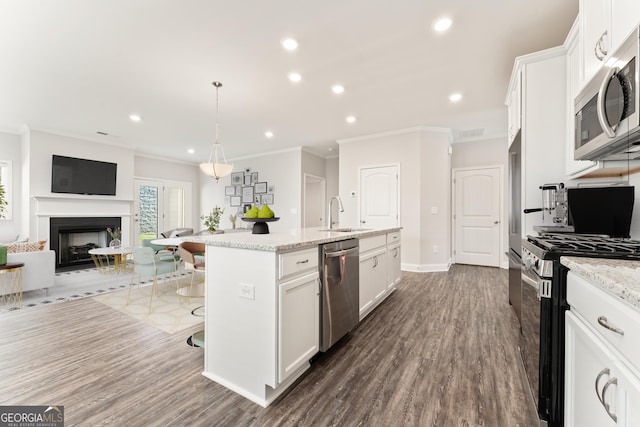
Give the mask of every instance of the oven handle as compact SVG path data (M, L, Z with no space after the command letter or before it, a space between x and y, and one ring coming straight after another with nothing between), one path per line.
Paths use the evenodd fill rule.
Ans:
M509 260L517 264L521 265L522 261L515 255L509 251L510 252L505 252L505 254Z

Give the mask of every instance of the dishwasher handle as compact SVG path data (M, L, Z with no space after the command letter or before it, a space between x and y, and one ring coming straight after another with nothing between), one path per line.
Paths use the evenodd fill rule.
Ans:
M348 249L331 252L327 252L324 254L325 258L339 257L347 254L351 252L355 251L359 249L358 247Z

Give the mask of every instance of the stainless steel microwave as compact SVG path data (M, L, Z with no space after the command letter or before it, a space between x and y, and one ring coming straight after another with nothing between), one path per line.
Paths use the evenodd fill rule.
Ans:
M575 99L575 146L574 159L579 160L625 160L640 159L640 147L639 78L640 28L636 28L626 41L611 56Z

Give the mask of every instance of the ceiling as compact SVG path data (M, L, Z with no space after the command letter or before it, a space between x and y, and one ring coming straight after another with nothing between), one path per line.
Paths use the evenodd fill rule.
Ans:
M336 155L338 140L417 126L449 127L458 142L473 133L478 138L505 137L507 114L504 102L514 57L562 44L577 14L579 0L346 0L302 1L298 0L244 1L197 0L55 0L0 0L0 131L15 132L28 128L134 148L136 152L195 163L207 160L215 134L215 80L224 83L219 94L219 132L228 159L301 146L322 156ZM441 16L449 16L454 23L446 33L434 33L432 23ZM280 43L285 37L294 37L300 45L295 52L284 51ZM303 75L299 83L291 83L286 76L293 70ZM330 87L339 82L346 92L335 96ZM457 91L464 97L454 104L447 97ZM139 114L143 120L134 124L128 115ZM356 117L355 124L344 121L349 114ZM263 135L268 129L275 134L270 140Z

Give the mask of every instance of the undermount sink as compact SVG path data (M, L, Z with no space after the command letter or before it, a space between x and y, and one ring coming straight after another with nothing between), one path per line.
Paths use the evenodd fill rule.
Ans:
M361 228L336 228L334 229L327 229L321 230L319 231L330 232L351 232L366 231L371 229Z

